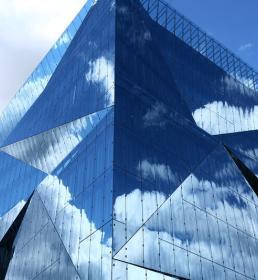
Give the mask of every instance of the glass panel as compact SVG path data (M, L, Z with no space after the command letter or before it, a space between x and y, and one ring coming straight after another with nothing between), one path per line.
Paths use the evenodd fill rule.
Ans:
M114 9L110 9L111 0L106 3L99 0L80 27L80 31L74 36L75 30L75 25L70 25L67 30L69 37L73 38L73 42L61 60L58 58L52 58L55 65L58 61L58 66L55 70L43 92L28 108L23 112L23 118L19 119L15 126L3 140L3 145L7 145L22 139L41 133L50 129L64 124L111 106L114 104L114 57L115 41L114 37L115 29L115 18ZM57 53L54 50L53 56Z
M59 165L65 159L70 155L70 159L72 156L70 154L95 128L99 125L101 121L106 122L107 114L111 113L111 109L107 109L95 113L59 127L53 129L47 132L45 132L27 139L0 149L16 158L21 160L34 167L41 170L46 173L52 173ZM102 140L99 140L100 144L105 145L105 135L103 135ZM97 139L101 139L101 135L100 137Z
M39 183L43 180L46 175L42 172L10 156L3 152L0 152L0 194L0 217L2 216L12 208L18 203L24 203L32 193Z
M24 206L26 202L27 201L22 201L20 202L14 206L14 207L1 217L0 218L0 241L8 230Z
M25 216L25 221L30 219L30 221L23 223L20 231L16 238L13 257L8 268L6 279L18 279L22 274L25 279L31 279L37 276L47 268L56 263L60 258L60 263L58 275L62 274L65 275L69 272L68 265L73 266L60 238L53 225L49 219L45 211L40 205L37 195L32 200L32 201ZM34 215L36 209L38 209L36 220ZM36 208L32 208L34 203ZM38 210L42 209L42 211Z
M69 45L73 37L67 37L67 31L65 31L58 40L39 65L36 69L31 75L25 83L0 116L0 146L4 145L9 144L14 141L9 137L10 141L5 141L26 114L30 109L31 107L44 91L45 88L54 72L62 57ZM77 17L85 18L90 8L94 4L94 0L89 0L74 20L74 22L77 22ZM76 23L74 26L72 21L71 25L73 25L76 30L80 27ZM12 139L22 139L17 135L12 137ZM23 133L29 133L28 127ZM35 119L30 121L35 125ZM36 124L38 127L38 122Z
M81 279L111 279L111 274L112 252L112 242L111 238L112 234L111 233L112 225L113 224L109 223L102 228L96 231L90 236L85 240L80 243L78 269Z

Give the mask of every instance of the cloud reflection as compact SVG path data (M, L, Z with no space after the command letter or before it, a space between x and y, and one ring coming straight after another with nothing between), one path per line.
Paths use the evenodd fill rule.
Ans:
M104 89L106 93L106 105L108 106L113 105L114 101L114 90L112 87L114 83L114 66L113 61L110 60L103 56L89 62L89 70L86 74L85 77L88 82L98 83L101 84Z

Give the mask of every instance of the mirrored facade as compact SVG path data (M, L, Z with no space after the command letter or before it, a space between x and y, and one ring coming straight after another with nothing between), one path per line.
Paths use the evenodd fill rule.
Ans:
M172 280L176 279L211 280L258 280L258 197L258 114L257 73L176 11L160 0L99 0L88 2L30 77L0 117L0 279L17 280L43 279L112 280Z

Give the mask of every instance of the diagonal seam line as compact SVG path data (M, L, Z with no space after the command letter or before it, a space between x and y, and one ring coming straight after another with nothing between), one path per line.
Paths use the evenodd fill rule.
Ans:
M243 178L246 180L248 185L255 194L258 195L258 180L257 176L253 173L251 169L244 164L225 144L224 147L224 148L238 170ZM247 172L251 174L244 174L244 172ZM253 178L248 178L248 176L250 176ZM253 180L254 180L254 182L250 181ZM242 165L242 168L241 167L240 165ZM242 169L245 169L245 171L243 170Z
M35 187L35 188L29 196L27 197L21 198L24 200L29 199L31 194L35 193L34 192L39 186L44 181L48 175L49 174L47 174L44 172L36 168L35 169L41 172L46 175ZM1 217L5 216L8 212L12 210L19 202L17 203L6 211L6 212L3 213ZM15 159L13 160L21 161L17 159L11 156L13 158ZM31 167L31 165L28 165L27 163L27 165ZM23 161L20 162L24 163ZM7 154L8 156L10 155L8 154Z
M13 247L16 239L24 220L24 218L27 212L32 197L34 193L34 191L33 191L28 200L19 212L17 216L14 220L9 228L8 228L3 237L0 241L0 247L4 247L7 251L6 258L6 263L4 260L4 264L0 266L0 275L1 279L6 276L12 263L14 252Z
M230 151L234 152L234 155L240 160L237 155L240 155L249 159L253 161L257 162L257 159L253 157L248 154L248 155L243 153L242 151L238 151L235 149L230 147ZM223 145L229 149L227 145L223 144ZM241 161L242 163L242 160Z
M37 136L42 134L45 133L52 131L52 130L63 126L74 122L80 119L85 117L89 117L91 115L96 114L100 112L106 110L111 109L115 106L114 105L110 105L100 110L92 112L92 113L85 115L84 115L80 117L69 121L54 127L48 129L36 134L34 134L25 138L19 140L15 142L13 142L7 145L1 146L0 147L0 151L2 151L2 149L10 146L15 144L26 140Z
M160 52L159 53L159 57L162 57L162 61L164 65L165 63L167 70L168 70L173 81L171 82L175 84L174 85L179 96L180 97L183 104L187 110L189 115L184 117L182 113L178 113L181 115L192 123L193 123L197 126L196 122L191 113L191 110L189 105L185 98L185 94L183 94L179 88L178 83L174 77L174 76L173 72L169 66L169 65ZM156 43L154 41L155 45L156 47ZM159 47L155 48L158 49L159 49ZM170 87L170 82L169 85Z
M235 135L243 134L245 133L249 133L258 132L258 129L250 129L252 130L247 130L235 132L227 133L217 134L211 135L214 136L217 138L220 138L224 136Z
M172 194L156 209L151 215L137 230L121 247L116 253L113 257L115 257L124 247L143 227L159 210L171 197L176 190L181 186L190 175L192 173L206 160L208 156L209 156L217 149L218 145L211 149L211 150L190 172L187 177L182 180L180 184Z
M40 273L36 275L36 276L32 278L32 280L36 279L50 268L56 264L56 263L60 261L60 258L59 258L51 264L41 271L40 272Z
M81 243L82 243L97 232L98 231L103 228L105 227L103 226L105 226L112 221L114 220L112 218L110 219L101 226L99 227L94 231L78 242Z
M41 197L39 192L36 189L35 192L37 192L38 195L40 200L41 201L44 208L56 232L56 233L59 238L64 249L67 254L69 259L75 270L78 275L78 276L81 280L81 277L75 265L72 260L70 255L67 250L59 233L58 232L56 227L52 219L49 214L47 209Z
M50 174L48 174L44 171L40 169L39 169L32 165L27 163L27 162L24 161L16 157L15 157L12 155L2 150L2 148L0 148L0 153L3 153L11 157L12 159L27 165L28 166L34 168L36 170L40 171L40 172L45 174L46 176L48 175ZM17 143L16 141L14 144ZM11 145L13 145L12 143Z
M175 244L161 238L158 239L161 240L161 241L173 246L181 249L185 251L187 251L194 255L200 257L198 258L204 259L210 262L212 262L223 268L229 269L230 270L236 273L246 277L252 280L253 280L253 278L249 276L247 276L240 272L236 271L235 270L231 268L221 264L216 261L212 261L206 257L205 257L201 255L181 247Z
M137 267L141 268L145 270L151 271L156 273L165 275L166 276L174 278L180 280L189 280L191 279L181 277L179 276L164 272L149 268L136 264L134 264L130 262L119 260L120 259L112 258L116 261L131 265Z
M248 155L243 153L243 152L238 151L234 148L231 148L231 145L225 144L225 143L222 136L225 136L237 134L242 134L251 132L256 131L258 134L258 130L254 130L252 131L248 131L240 132L230 133L224 134L212 135L213 136L224 146L226 147L230 147L230 150L234 151L237 155L238 154L242 155L252 160L257 161L257 159L248 154Z
M89 117L94 114L98 114L98 113L106 110L110 110L109 113L114 107L114 105L110 106L101 110L97 111L74 120L61 125L42 132L33 136L31 136L13 143L6 146L0 147L0 152L2 152L13 158L34 168L46 174L51 174L52 173L54 172L59 165L54 168L54 170L52 170L52 172L50 172L51 170L46 170L40 169L34 165L29 163L23 159L20 159L12 154L5 151L4 149L12 146L18 144L22 144L22 142L23 142L46 133L48 133L54 130L55 129L65 126L66 124L70 124L85 117ZM100 120L96 123L95 127L100 124ZM70 153L78 146L77 144L72 151ZM59 163L59 164L63 162L64 159ZM50 171L48 173L46 173L46 171ZM47 163L46 160L45 163ZM44 142L45 144L45 139Z

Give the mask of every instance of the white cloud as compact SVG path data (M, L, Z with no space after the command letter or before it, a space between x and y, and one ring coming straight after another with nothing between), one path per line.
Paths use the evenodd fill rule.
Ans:
M85 77L88 82L99 83L100 83L105 91L106 95L106 105L108 106L113 105L114 101L114 86L113 88L114 82L114 65L113 61L110 60L103 56L102 56L94 60L89 62L89 70L86 74Z
M43 57L79 11L81 7L85 4L86 0L46 0L43 2L39 0L0 0L0 17L1 21L0 28L0 36L1 40L0 51L0 82L1 86L0 97L0 112L6 106L9 101Z
M248 43L241 45L238 50L241 51L245 51L249 49L251 49L255 46L254 45L253 43Z
M160 192L154 191L150 191L142 192L137 188L130 193L126 195L122 195L116 198L114 205L114 215L116 220L122 222L122 224L118 224L115 228L115 233L114 246L117 252L125 241L125 227L121 226L126 223L127 223L126 239L128 240L141 226L152 214L166 199L166 195ZM142 202L144 204L143 209L141 206Z

